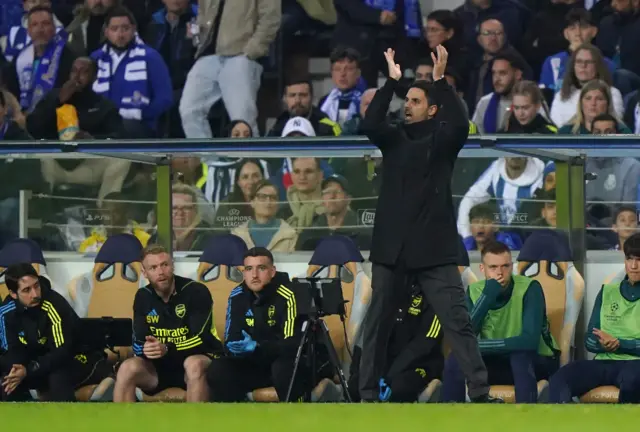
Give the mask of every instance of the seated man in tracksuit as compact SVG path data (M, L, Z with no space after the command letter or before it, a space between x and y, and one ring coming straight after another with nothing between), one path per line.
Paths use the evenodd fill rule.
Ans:
M230 356L214 359L208 371L208 379L213 401L226 402L245 401L247 393L256 389L274 386L280 401L285 401L293 369L295 357L302 333L301 329L302 321L298 316L294 292L287 287L290 283L288 275L276 271L271 253L266 248L255 247L246 252L244 259L244 282L233 290L229 297L225 333L225 347ZM295 381L290 400L295 401L306 398L311 386L308 385L308 372L300 371Z
M379 383L380 389L379 400L385 402L415 402L431 380L440 378L444 364L442 349L443 334L440 323L432 308L426 301L418 286L405 284L402 276L398 292L404 294L399 301L387 348L387 354L386 366ZM362 348L355 346L349 380L349 388L353 401L360 401L358 389L359 369Z
M640 237L640 233L635 233L624 242L625 266L626 276L623 281L604 285L597 296L590 319L585 340L586 349L595 354L595 360L580 360L565 365L551 378L549 388L549 402L554 403L570 403L573 397L579 397L593 389L602 386L615 386L619 388L619 403L640 403L640 300Z
M205 377L212 358L222 353L222 346L214 326L212 295L207 287L197 281L175 275L173 261L168 251L161 245L149 245L142 251L142 270L149 284L136 292L133 307L133 352L135 356L124 361L118 371L114 394L114 402L135 402L137 387L148 394L154 394L169 388L181 388L186 390L186 402L204 402L209 400L209 391Z
M480 269L484 274L486 279L471 284L467 292L467 304L470 311L473 330L478 334L479 347L488 371L490 385L515 385L515 399L517 403L534 403L538 400L537 381L548 378L558 368L559 350L550 332L546 312L544 294L539 282L524 276L512 274L513 268L511 252L506 244L495 241L487 244L482 248ZM465 383L464 376L454 356L449 356L446 361L443 377L442 401L447 402L465 402Z
M106 354L102 351L82 352L74 339L79 327L79 317L63 297L51 289L51 284L46 278L40 277L31 264L17 264L6 269L5 278L9 294L0 308L0 343L4 352L0 360L0 367L2 375L2 400L7 401L23 401L31 399L29 389L35 389L44 394L47 401L67 402L75 400L75 389L83 385L98 384L107 379L113 384L113 371L106 361Z

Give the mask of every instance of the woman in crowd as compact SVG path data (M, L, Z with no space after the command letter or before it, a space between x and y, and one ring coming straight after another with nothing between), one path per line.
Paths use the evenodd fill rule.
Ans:
M276 186L268 180L263 180L256 184L252 195L251 206L253 209L253 218L233 230L232 234L239 236L246 243L248 248L256 247L265 247L274 252L293 252L297 239L297 234L295 230L283 220L276 217L278 206L279 195Z
M253 210L251 204L252 193L254 188L257 183L265 179L265 171L259 160L255 159L243 159L235 170L233 189L220 203L216 212L214 227L219 229L230 230L235 228L249 220L253 214Z
M589 82L593 80L600 80L608 85L614 111L617 118L622 118L624 109L623 99L619 90L612 86L612 77L599 49L590 44L582 44L573 54L567 65L561 89L554 97L551 108L551 120L559 127L563 126L576 115L581 89Z
M610 91L610 87L606 82L599 80L594 80L583 86L576 102L576 112L566 125L560 128L559 134L590 134L592 126L593 119L601 114L608 113L616 118L619 118L615 112L612 94ZM631 133L629 129L623 124L619 122L619 129L620 133Z
M529 81L522 81L515 84L513 90L513 99L511 111L506 120L506 127L500 132L515 134L553 134L557 133L557 129L549 119L548 121L549 111L547 105L540 90L535 82ZM541 108L545 114L540 114Z
M468 64L468 51L464 43L463 30L463 24L459 17L451 10L446 10L442 9L433 11L428 15L426 25L424 28L424 35L430 50L434 52L438 45L443 45L450 54L449 62L449 66L453 69L463 74L462 79L466 83Z

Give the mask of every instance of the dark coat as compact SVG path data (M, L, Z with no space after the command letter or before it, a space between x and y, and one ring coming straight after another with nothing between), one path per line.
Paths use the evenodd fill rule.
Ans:
M640 13L630 14L621 14L615 13L603 19L599 26L599 32L596 38L596 45L602 52L604 56L613 59L618 55L620 56L621 68L626 69L640 76L640 56L637 55L637 47L640 46Z
M436 116L432 120L411 124L391 125L386 117L388 107L398 82L390 78L376 94L363 121L363 129L369 138L383 153L382 182L376 212L370 260L378 264L394 265L402 263L411 269L424 268L457 263L459 242L452 199L451 182L455 161L468 136L469 120L463 104L452 87L443 79L436 81L429 95L440 107Z

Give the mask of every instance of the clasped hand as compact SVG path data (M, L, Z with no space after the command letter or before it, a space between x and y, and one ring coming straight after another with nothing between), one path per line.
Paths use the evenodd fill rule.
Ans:
M243 330L242 333L244 339L239 341L234 341L227 343L227 347L231 353L235 354L235 355L251 353L254 352L257 346L257 342L252 339L250 335Z
M612 352L616 351L620 347L620 343L618 339L601 330L594 328L592 333L598 338L600 343L604 348L607 352Z
M8 395L12 393L24 379L26 377L27 373L25 366L20 364L14 364L10 372L3 380L2 384L4 392Z

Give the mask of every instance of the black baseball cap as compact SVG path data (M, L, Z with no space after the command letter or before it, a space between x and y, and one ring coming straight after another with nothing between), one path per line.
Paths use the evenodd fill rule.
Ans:
M349 184L345 177L342 176L338 174L334 174L323 180L321 187L323 191L330 183L336 183L340 185L344 191L346 193L350 195L349 190Z

